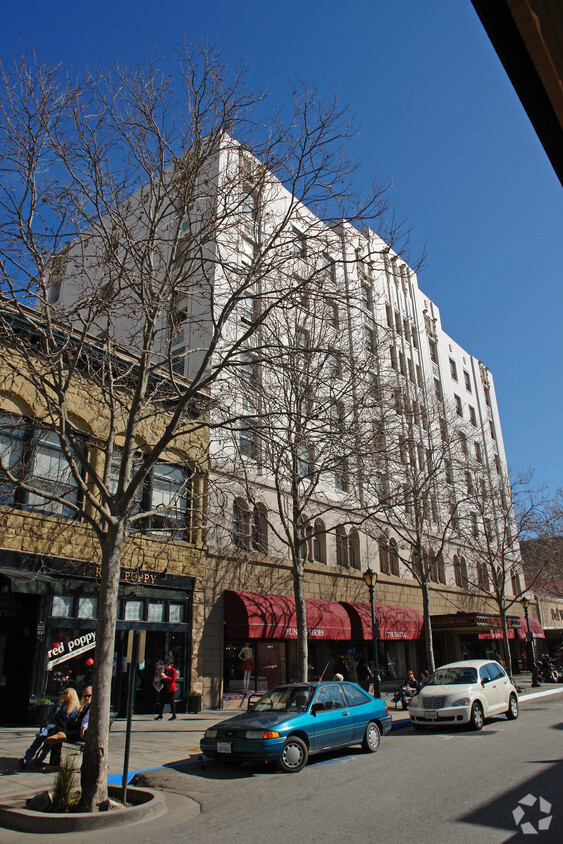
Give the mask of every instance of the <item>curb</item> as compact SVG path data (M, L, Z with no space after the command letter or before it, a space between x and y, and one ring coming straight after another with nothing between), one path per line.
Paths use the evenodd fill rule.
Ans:
M165 794L149 788L142 789L128 788L127 793L128 799L136 804L130 808L112 809L106 812L88 813L43 813L8 804L0 805L0 826L7 829L39 835L44 834L61 834L79 831L87 831L143 822L154 819L164 814L166 810ZM122 788L117 786L109 786L108 790L111 796L117 797L121 796Z

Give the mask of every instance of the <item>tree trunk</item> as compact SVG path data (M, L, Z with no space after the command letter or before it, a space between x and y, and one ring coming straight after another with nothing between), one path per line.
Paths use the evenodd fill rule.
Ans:
M430 613L430 604L428 583L422 579L421 586L423 601L424 635L425 635L425 648L427 664L426 669L432 674L435 669L435 665L433 647L431 622Z
M512 678L512 664L509 644L507 623L506 618L506 611L503 606L500 607L500 613L502 625L504 658L505 662L505 669L508 675Z
M302 560L298 559L294 561L292 569L297 628L297 680L305 683L308 679L308 651L307 622L305 600L303 585L303 578L304 564Z
M118 590L120 577L121 557L125 534L125 522L120 522L107 535L102 547L102 572L98 600L95 659L93 674L93 696L81 770L81 790L80 810L84 811L95 812L108 797L107 780L111 690L114 656Z

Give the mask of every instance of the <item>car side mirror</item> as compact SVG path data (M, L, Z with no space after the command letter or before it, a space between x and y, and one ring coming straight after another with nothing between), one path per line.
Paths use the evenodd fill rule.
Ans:
M322 703L314 703L311 708L311 714L312 716L316 716L316 714L324 709L324 704Z
M490 678L482 678L481 680L481 684L483 687L488 683L490 682Z

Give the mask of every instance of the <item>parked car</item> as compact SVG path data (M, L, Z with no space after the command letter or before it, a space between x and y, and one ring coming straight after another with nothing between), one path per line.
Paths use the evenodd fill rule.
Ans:
M278 686L260 697L255 703L249 703L249 711L218 723L207 730L200 742L201 751L208 757L226 760L269 762L275 761L283 772L298 772L305 766L311 754L360 743L366 752L376 752L382 735L390 732L392 720L384 701L373 697L351 682L310 682Z
M517 719L519 711L517 690L504 670L498 662L490 660L466 660L447 664L437 669L425 685L409 702L409 713L413 727L418 730L429 726L453 724L469 724L474 730L481 730L487 717L504 714L510 719Z

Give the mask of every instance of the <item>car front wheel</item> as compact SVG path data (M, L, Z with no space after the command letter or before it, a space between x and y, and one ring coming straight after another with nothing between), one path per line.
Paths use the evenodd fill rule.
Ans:
M376 752L379 746L381 738L381 734L379 728L375 722L369 722L366 728L362 744L363 750L367 752Z
M291 773L298 772L306 765L309 754L307 746L303 740L297 736L289 736L285 743L282 754L278 762L278 767L282 772Z
M518 702L516 695L511 694L509 699L509 703L506 715L509 720L514 720L518 718L519 711L519 707Z
M477 700L473 705L471 712L470 723L472 729L477 731L481 730L484 725L484 713L482 705Z

